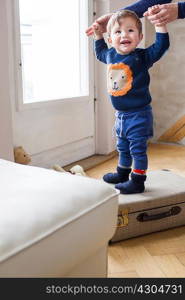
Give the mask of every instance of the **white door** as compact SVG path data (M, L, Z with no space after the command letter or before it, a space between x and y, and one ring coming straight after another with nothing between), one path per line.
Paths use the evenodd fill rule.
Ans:
M15 32L15 77L16 81L15 98L15 108L13 109L14 135L14 146L22 145L32 157L32 163L38 165L49 166L54 163L58 163L64 165L94 154L95 153L94 94L93 58L92 41L86 37L85 30L88 24L92 22L93 10L93 0L15 0L13 9L15 17L14 24Z

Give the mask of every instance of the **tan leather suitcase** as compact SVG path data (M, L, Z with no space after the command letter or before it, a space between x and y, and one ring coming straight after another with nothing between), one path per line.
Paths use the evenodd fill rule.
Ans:
M163 170L159 171L151 171L147 173L146 189L144 193L128 195L119 194L119 206L117 226L115 233L110 242L115 242L142 235L175 227L185 225L185 177L182 177L168 170Z

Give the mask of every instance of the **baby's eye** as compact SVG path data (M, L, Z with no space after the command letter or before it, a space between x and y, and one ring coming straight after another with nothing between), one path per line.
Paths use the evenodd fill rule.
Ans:
M134 30L132 29L127 30L130 32L134 32Z
M122 32L119 30L118 30L114 33L119 34Z

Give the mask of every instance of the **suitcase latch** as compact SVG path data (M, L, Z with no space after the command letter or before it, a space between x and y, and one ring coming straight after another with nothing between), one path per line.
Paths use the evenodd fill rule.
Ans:
M118 215L117 224L117 226L118 228L122 227L127 226L129 221L128 218L128 209L125 209L121 211L121 215Z

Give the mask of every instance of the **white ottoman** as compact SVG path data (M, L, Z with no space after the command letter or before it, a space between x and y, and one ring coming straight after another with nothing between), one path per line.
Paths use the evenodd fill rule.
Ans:
M0 181L1 185L0 194L0 277L106 277L107 273L107 245L114 233L116 227L116 223L118 206L118 192L107 184L102 181L41 168L21 165L0 159Z

